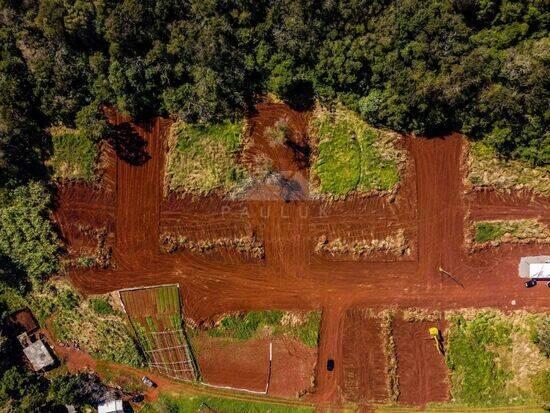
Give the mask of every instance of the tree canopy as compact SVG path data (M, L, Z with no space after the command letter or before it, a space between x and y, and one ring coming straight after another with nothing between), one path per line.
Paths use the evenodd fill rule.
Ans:
M80 120L92 138L102 133L98 107L106 103L132 115L171 114L188 121L211 122L245 111L255 97L270 91L298 105L316 98L329 102L340 101L358 111L368 122L400 131L431 135L460 130L474 139L484 139L504 157L518 158L537 165L550 163L550 137L548 133L548 63L550 52L548 4L541 0L234 0L34 0L22 1L2 0L2 58L0 77L3 93L1 104L0 168L7 169L5 158L31 164L44 149L37 126L59 122L71 125ZM37 150L22 154L17 149L31 141Z

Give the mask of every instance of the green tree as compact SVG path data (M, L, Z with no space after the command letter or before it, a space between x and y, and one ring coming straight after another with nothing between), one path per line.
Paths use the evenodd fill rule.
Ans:
M57 269L57 254L59 247L58 241L48 216L49 197L44 186L36 182L32 182L25 186L21 186L9 191L4 191L0 197L0 253L8 257L21 269L36 279L50 274Z

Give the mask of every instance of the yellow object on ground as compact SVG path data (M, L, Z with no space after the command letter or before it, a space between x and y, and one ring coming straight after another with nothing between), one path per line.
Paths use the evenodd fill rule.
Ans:
M440 330L436 327L430 327L428 331L430 335L435 341L437 351L442 355L444 355L443 337L442 336Z

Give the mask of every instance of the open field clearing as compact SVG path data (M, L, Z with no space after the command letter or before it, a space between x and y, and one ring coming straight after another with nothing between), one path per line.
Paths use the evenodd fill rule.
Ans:
M246 178L246 171L239 162L239 156L243 146L243 132L244 126L242 122L227 122L209 126L195 126L182 123L173 124L170 131L169 148L167 157L166 174L167 189L171 191L205 196L216 190L226 193L236 190Z
M348 308L372 308L376 315L394 305L399 308L420 307L444 312L468 307L493 307L504 310L521 309L544 311L550 309L546 288L525 289L517 272L521 256L544 255L547 248L541 243L505 244L471 253L464 248L469 220L480 221L540 218L546 224L550 204L547 198L481 191L465 194L462 158L465 139L458 135L429 139L407 136L399 138L408 160L395 190L375 196L348 195L345 199L332 200L309 197L308 112L297 112L282 104L262 103L250 117L242 161L250 168L256 155L263 154L272 161L273 171L285 179L257 181L245 196L230 199L215 193L206 197L163 195L165 159L170 121L161 119L135 124L119 114L111 116L114 125L144 143L144 162L130 162L118 155L109 176L116 185L94 190L61 185L55 215L69 248L93 245L93 240L86 240L74 222L81 220L91 227L107 226L114 233L113 256L116 268L70 268L70 278L81 292L97 294L119 289L166 284L179 284L186 293L181 298L187 320L197 327L221 314L232 314L261 309L298 309L304 311L324 309L317 353L295 337L269 340L259 333L239 342L237 333L226 330L227 335L209 335L204 330L191 337L205 381L228 386L246 386L259 391L264 390L269 341L273 341L273 372L271 392L292 398L311 385L311 366L316 364L314 391L305 396L322 407L347 401L367 405L380 399L419 404L445 400L446 386L428 386L431 377L443 378L439 357L434 362L430 340L421 341L426 321L400 322L399 311L393 320L391 336L368 318L347 316ZM160 240L163 233L172 233L196 242L214 242L218 239L237 239L252 232L263 243L265 257L260 261L243 260L225 252L211 255L183 249L172 254L162 252ZM321 235L350 243L379 240L401 231L411 250L409 255L373 254L358 260L349 249L336 257L315 252L315 243ZM417 371L425 381L418 395L414 394L410 370ZM392 365L385 344L390 336L394 342L397 364ZM389 379L383 388L373 374L383 370ZM334 372L326 371L327 359L335 358ZM280 377L292 365L287 387ZM391 382L402 377L402 395ZM143 326L151 331L147 320L140 315ZM357 326L356 330L343 329L345 324ZM360 369L364 362L373 367L367 370ZM419 344L410 349L408 341ZM291 360L277 366L278 360Z
M443 354L438 353L433 341L428 334L428 328L437 327L440 331L444 331L444 324L441 320L431 321L406 321L398 316L393 323L393 335L395 340L397 359L397 374L399 386L398 402L407 405L424 405L428 403L448 401L449 397L449 386L448 373Z
M369 315L367 311L355 309L347 311L344 328L343 349L344 398L349 402L366 403L383 403L389 400L384 342L381 320L373 315Z
M93 181L98 155L97 145L76 129L71 129L64 127L56 127L50 129L53 147L53 155L49 161L52 168L54 177L67 180L81 180L87 182Z
M246 313L217 317L214 324L208 323L194 329L189 329L190 340L200 368L202 377L205 383L260 393L266 392L274 396L297 397L306 393L313 386L314 370L317 358L317 345L319 332L320 312L309 313L274 311L253 311Z
M400 163L404 162L404 155L397 147L398 135L372 128L353 113L342 108L338 108L333 112L318 107L314 113L311 121L312 129L310 133L315 137L317 146L314 150L315 155L312 165L312 173L313 185L320 193L338 197L354 192L367 193L377 191L388 191L394 188L399 181Z

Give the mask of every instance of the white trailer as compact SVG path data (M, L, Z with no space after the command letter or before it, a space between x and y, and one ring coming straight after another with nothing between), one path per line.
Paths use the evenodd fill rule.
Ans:
M523 278L538 279L550 279L550 256L529 256L527 257L522 257L520 261L519 268L519 276Z

